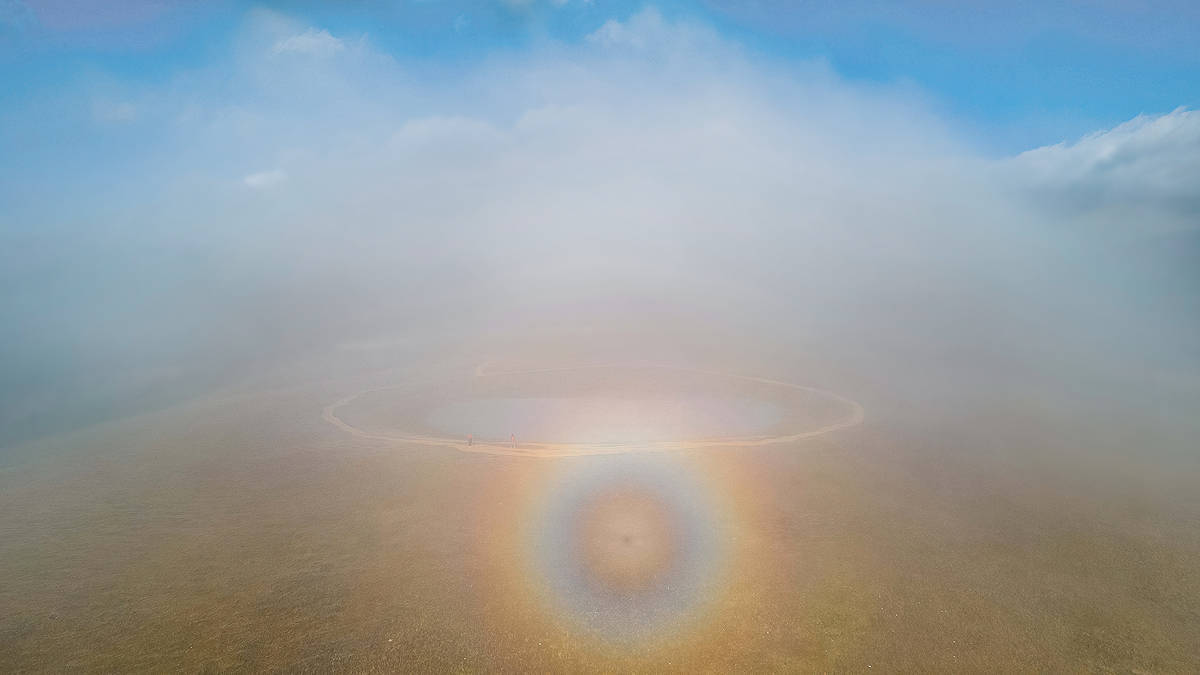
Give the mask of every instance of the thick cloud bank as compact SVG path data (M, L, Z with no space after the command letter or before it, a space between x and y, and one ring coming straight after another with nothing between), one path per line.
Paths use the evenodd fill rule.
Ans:
M713 326L768 326L778 340L797 335L880 349L1022 353L1060 349L1082 333L1103 335L1121 349L1155 334L1152 350L1179 349L1172 331L1126 329L1176 319L1167 309L1148 317L1117 288L1158 298L1161 290L1120 254L1131 228L1089 228L1136 215L1138 233L1179 232L1197 212L1197 116L1182 110L999 162L981 158L909 88L849 84L820 64L780 64L747 51L698 24L674 23L649 10L604 24L580 44L553 43L456 66L400 61L373 46L369 35L338 35L264 10L251 14L237 37L208 64L146 85L104 76L31 103L4 134L34 158L6 194L3 308L13 322L3 353L5 425L28 425L67 390L86 391L137 371L136 392L198 373L211 374L395 335L453 330L464 325L540 328L558 322L602 320L637 333L644 320L680 313ZM63 142L74 142L71 166L58 162ZM54 135L38 134L52 110Z
M1181 109L1161 116L1142 115L1110 130L1096 132L1072 144L1062 143L1025 152L1013 160L1014 166L1051 205L1081 213L1110 225L1147 229L1194 230L1200 222L1200 112Z

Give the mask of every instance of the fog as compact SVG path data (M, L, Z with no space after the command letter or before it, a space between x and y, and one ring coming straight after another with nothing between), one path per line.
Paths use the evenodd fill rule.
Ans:
M623 21L611 20L577 45L545 40L532 48L455 65L400 61L373 46L370 35L335 35L263 9L248 14L232 43L216 45L210 61L146 85L99 73L32 101L6 121L4 138L30 161L4 192L4 433L10 439L54 430L68 401L86 417L103 417L122 398L140 405L174 391L218 386L286 360L379 339L429 339L595 323L636 336L648 320L758 335L773 344L822 342L853 358L901 359L965 349L979 358L1072 360L1085 370L1136 362L1139 369L1195 368L1195 194L1200 118L1186 109L1012 157L984 154L915 87L845 81L820 61L786 68L695 23L669 20L649 8Z

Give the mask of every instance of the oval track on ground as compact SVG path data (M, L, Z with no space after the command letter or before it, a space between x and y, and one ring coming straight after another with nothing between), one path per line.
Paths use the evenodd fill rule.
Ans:
M857 401L830 391L780 380L674 366L652 365L603 364L543 369L490 371L484 362L475 368L474 377L481 378L515 375L549 374L628 367L655 369L736 379L811 393L836 401L847 408L847 414L821 427L783 435L688 439L641 442L619 442L587 443L520 441L515 448L509 444L485 441L468 444L466 438L419 434L368 431L352 425L338 416L338 410L367 394L399 389L407 385L396 385L367 389L341 399L325 407L322 416L327 422L357 437L392 443L444 447L464 452L527 457L560 457L641 452L658 452L708 448L727 448L754 447L805 440L860 425L865 418L865 411Z

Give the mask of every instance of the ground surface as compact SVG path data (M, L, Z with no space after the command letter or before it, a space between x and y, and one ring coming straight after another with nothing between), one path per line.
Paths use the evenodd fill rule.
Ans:
M746 447L702 447L666 452L670 465L609 470L606 457L513 457L354 435L321 417L326 406L364 390L470 366L465 362L330 379L304 379L241 390L35 442L0 472L0 670L328 669L371 670L817 670L998 671L1131 670L1186 672L1200 669L1200 471L1185 447L1192 430L1090 399L1017 394L1000 384L943 400L916 400L891 378L843 377L796 363L772 373L748 363L741 372L838 391L867 409L862 423L813 437ZM647 590L672 573L687 593L651 601ZM642 627L622 633L611 625L621 611L640 612ZM604 603L601 618L580 617L580 602ZM579 543L557 558L555 545Z

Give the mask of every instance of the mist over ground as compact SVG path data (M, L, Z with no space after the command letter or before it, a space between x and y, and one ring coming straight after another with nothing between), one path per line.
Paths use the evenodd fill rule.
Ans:
M1069 361L1086 372L1131 366L1140 372L1196 372L1198 116L1185 108L1010 157L983 153L915 87L847 81L819 60L785 68L694 21L666 19L653 8L604 23L577 44L546 40L529 49L453 65L400 60L375 47L369 34L338 35L265 9L248 13L230 41L211 46L207 61L146 83L98 73L7 110L3 142L29 161L6 172L4 223L4 436L11 441L162 400L218 386L278 363L381 337L434 342L467 334L596 324L637 335L645 319L754 334L781 345L794 340L887 361L970 352L977 359ZM56 160L61 146L71 146L69 165Z
M0 670L817 671L1194 671L1200 658L1200 124L1193 8L1165 0L1136 13L1117 2L1080 9L1022 2L968 9L903 3L749 3L453 2L263 5L0 1L0 441Z

